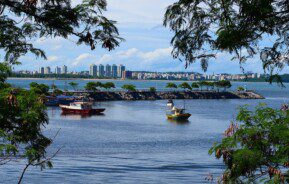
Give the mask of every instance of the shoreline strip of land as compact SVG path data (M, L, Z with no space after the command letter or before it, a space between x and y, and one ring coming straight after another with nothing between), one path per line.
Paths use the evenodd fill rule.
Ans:
M96 102L99 101L126 101L149 100L155 100L178 99L265 99L263 96L253 91L235 92L226 92L204 91L180 91L158 92L142 91L138 91L124 92L126 91L112 92L99 91L97 92L74 92L75 95L80 95L87 96L91 99Z

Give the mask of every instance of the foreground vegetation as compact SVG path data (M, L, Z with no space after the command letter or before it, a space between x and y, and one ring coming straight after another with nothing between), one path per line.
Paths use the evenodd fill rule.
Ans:
M211 149L209 153L214 154L218 159L222 158L227 168L220 181L224 183L248 183L255 182L282 183L289 182L289 113L289 109L287 105L283 106L281 110L272 109L263 104L257 106L255 111L250 111L246 106L241 108L235 122L231 124L229 128L225 131L223 139L221 143L216 143Z
M26 90L17 88L13 88L8 84L6 83L6 79L10 72L10 66L6 63L0 63L0 68L1 74L0 79L0 131L0 165L13 161L27 160L27 163L18 181L21 182L25 172L29 166L37 166L43 169L46 167L52 167L51 158L54 156L49 157L46 152L46 148L52 143L52 139L48 138L43 134L42 129L48 122L48 117L46 112L46 108L44 104L45 98L42 94L48 93L48 89L46 85L31 84L32 90Z

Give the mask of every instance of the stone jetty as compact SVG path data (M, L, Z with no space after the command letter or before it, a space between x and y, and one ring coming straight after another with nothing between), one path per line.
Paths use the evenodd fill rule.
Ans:
M224 92L202 91L181 91L159 92L140 91L132 92L126 92L122 91L116 92L110 92L98 91L100 92L95 92L83 93L82 95L88 96L95 101L120 101L124 100L128 101L145 100L154 100L177 99L264 99L264 97L263 96L252 91L240 92Z

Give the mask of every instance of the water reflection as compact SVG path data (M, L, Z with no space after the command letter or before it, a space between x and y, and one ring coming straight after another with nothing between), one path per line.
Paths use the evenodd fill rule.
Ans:
M62 112L61 114L61 118L62 117L70 119L77 120L85 119L95 116L105 116L105 115L104 113L92 114L71 114Z
M185 125L190 123L190 121L188 120L179 120L167 119L168 122L180 125Z

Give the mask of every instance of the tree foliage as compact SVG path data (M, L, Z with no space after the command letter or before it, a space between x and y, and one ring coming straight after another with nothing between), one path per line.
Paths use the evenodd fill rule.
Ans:
M192 89L196 89L200 88L200 87L197 82L193 82L191 85Z
M272 75L274 71L277 72L289 63L288 35L289 27L289 9L287 0L256 0L252 1L246 0L179 0L167 8L164 20L164 25L168 27L174 32L174 36L171 41L173 48L172 54L174 58L178 58L186 62L186 66L197 61L200 61L203 69L206 70L209 60L215 57L218 51L228 52L234 55L233 59L237 59L241 64L249 58L253 57L258 53L263 63L263 68ZM270 42L261 42L265 39L270 38Z
M108 90L112 88L115 88L115 84L112 82L107 82L103 84L102 83L102 87Z
M46 167L52 167L51 161L47 155L46 148L53 142L43 134L42 129L48 122L48 117L46 112L46 108L44 104L45 98L37 93L40 92L47 92L47 88L42 89L37 83L32 83L31 85L33 89L31 90L17 89L13 88L8 85L2 85L0 92L0 165L2 165L12 161L16 161L22 159L27 159L27 164L19 180L20 183L26 170L30 166L38 166L42 169ZM2 83L5 83L6 77L3 77ZM2 74L7 70L1 70ZM8 74L4 74L3 76L8 76ZM1 62L0 66L4 64Z
M289 110L287 104L280 110L270 108L263 104L257 106L255 111L251 111L246 107L241 107L238 115L236 119L239 123L232 123L229 128L225 132L222 142L214 145L211 149L209 153L214 154L218 159L222 158L224 163L227 167L227 169L224 173L221 179L223 183L263 182L266 180L270 183L289 183L289 136Z
M174 83L170 82L168 84L167 82L166 88L174 88L175 89L179 87Z
M8 63L2 63L1 61L0 66L0 82L2 86L5 82L8 76L11 75L11 68Z
M84 88L89 91L94 91L95 92L96 91L100 89L98 89L99 85L97 82L88 82L85 86Z
M76 82L69 82L68 84L72 87L74 91L76 91L78 86L78 83Z
M245 88L241 86L240 85L237 89L237 91L245 91Z
M218 81L214 83L214 87L215 85L219 90L219 88L223 88L225 92L228 88L231 88L232 86L231 82L227 80L220 80L222 81Z
M58 95L63 95L64 92L62 90L58 89L54 89L53 91L53 95L60 96Z
M80 3L76 5L71 5L72 1L70 0L17 0L0 0L0 49L4 49L6 53L5 60L14 64L20 56L29 52L34 54L38 57L46 58L44 51L34 47L32 40L36 38L59 37L76 39L78 44L88 44L93 51L98 43L104 48L111 50L118 46L122 40L119 36L118 30L115 26L115 21L110 20L103 16L103 12L106 11L107 4L106 0L84 0Z
M156 92L156 88L154 87L150 87L149 90L150 92L155 93Z
M188 90L192 90L192 88L187 82L183 82L183 83L178 86L178 87L183 89L186 90L187 89Z
M122 86L122 89L132 92L136 91L136 86L130 84L126 84Z
M204 88L202 87L207 86L207 81L200 81L199 80L198 85L201 89L202 91L203 89Z
M44 84L39 84L36 82L31 82L30 85L30 90L39 95L48 95L49 93L48 94L49 90L49 86Z

